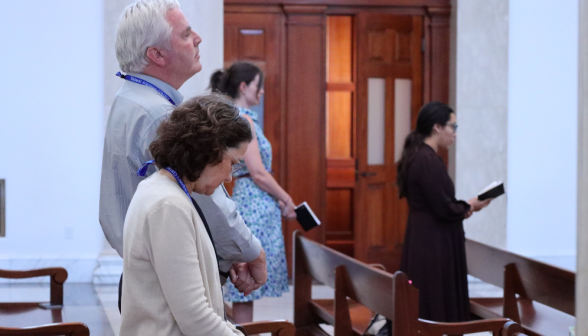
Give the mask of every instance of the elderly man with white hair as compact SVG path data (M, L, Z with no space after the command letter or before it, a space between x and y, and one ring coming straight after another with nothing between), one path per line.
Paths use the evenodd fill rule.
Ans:
M123 259L123 224L131 199L143 177L137 176L137 172L144 162L152 159L148 148L161 121L168 118L169 112L183 101L183 96L177 91L186 81L201 70L202 66L199 60L199 45L202 39L190 26L175 0L138 0L123 11L119 23L116 44L116 53L122 73L116 74L126 81L115 97L107 124L105 136L101 182L99 219L106 237L111 245ZM231 268L231 278L246 295L263 285L267 278L265 254L258 240L244 223L222 185L211 196L192 194L210 226L210 233L216 249L221 277L226 279ZM147 170L147 177L155 172L155 168L151 167ZM119 310L121 297L119 288Z

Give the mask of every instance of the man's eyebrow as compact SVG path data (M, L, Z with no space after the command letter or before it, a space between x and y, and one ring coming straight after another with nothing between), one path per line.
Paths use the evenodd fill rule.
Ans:
M188 26L184 31L184 33L190 33L192 29L191 26Z

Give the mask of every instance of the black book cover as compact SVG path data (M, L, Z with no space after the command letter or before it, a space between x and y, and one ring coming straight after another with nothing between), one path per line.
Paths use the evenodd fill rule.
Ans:
M499 181L500 182L494 182L492 183L487 187L478 195L478 200L483 201L491 198L495 198L505 193L504 185L503 183Z
M305 231L308 231L313 228L321 224L320 220L316 216L306 202L301 203L303 204L298 205L295 209L297 216L298 221Z

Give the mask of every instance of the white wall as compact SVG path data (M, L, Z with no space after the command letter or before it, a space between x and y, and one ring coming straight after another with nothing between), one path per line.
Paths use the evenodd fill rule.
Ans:
M103 233L98 222L98 202L105 116L122 81L114 76L118 68L114 52L114 38L119 14L131 0L43 1L28 0L24 1L0 1L0 43L2 47L0 75L0 100L3 104L0 126L0 178L6 179L7 197L6 238L0 238L0 269L24 269L54 266L67 267L69 274L68 282L91 282L98 256L104 249ZM194 28L203 38L201 46L201 60L205 69L184 85L180 91L187 98L205 91L212 71L223 66L223 0L182 1L181 8Z
M186 99L205 92L209 85L209 81L213 72L223 67L224 59L224 11L223 0L180 0L182 10L195 31L200 35L203 41L200 45L201 62L203 67L201 71L185 83L180 89L180 91Z
M0 99L2 103L0 127L0 178L6 179L6 238L0 238L0 269L22 269L52 266L65 266L70 273L69 281L90 281L97 257L102 248L102 235L98 220L98 206L102 143L103 39L102 0L69 1L61 0L47 1L22 0L0 2L0 44L2 48L0 74Z
M457 198L467 200L473 197L491 182L501 180L508 187L507 157L508 137L508 47L509 25L508 0L459 0L454 3L454 12L456 24L456 56L455 67L456 89L455 105L458 125L455 148L455 177ZM464 222L466 237L500 248L506 248L507 204L507 197L499 197L489 207L475 214Z
M575 269L573 258L576 254L577 178L578 20L578 0L573 0L510 0L508 149L508 203L507 246L510 250Z
M223 0L179 0L181 9L195 31L201 36L203 41L200 45L200 60L203 66L203 70L186 82L179 90L186 99L205 92L209 84L210 77L214 71L223 67L224 47L224 25ZM104 20L105 24L104 37L105 44L104 53L105 62L104 73L105 84L104 99L104 122L106 122L114 96L124 81L114 75L120 70L116 58L114 45L116 37L116 28L119 16L123 9L134 1L130 0L104 0L105 8L105 15Z
M576 335L588 335L588 0L580 0L579 29L579 78L578 99L579 103L578 130L579 134L578 149L578 215L577 238L578 249L577 258L576 299Z

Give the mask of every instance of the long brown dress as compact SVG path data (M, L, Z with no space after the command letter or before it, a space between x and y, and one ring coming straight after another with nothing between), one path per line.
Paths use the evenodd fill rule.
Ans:
M408 169L407 180L407 197L409 208L409 213L401 263L401 271L405 272L414 285L419 289L419 318L443 322L456 322L469 320L469 302L465 248L465 236L463 226L463 219L471 206L466 202L456 200L454 184L450 178L443 160L430 146L423 144L419 149Z

